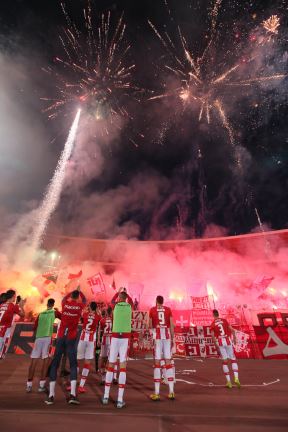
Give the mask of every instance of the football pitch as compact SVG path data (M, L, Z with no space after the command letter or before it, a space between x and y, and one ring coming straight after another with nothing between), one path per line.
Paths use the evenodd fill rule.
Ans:
M201 432L205 431L238 432L288 431L288 363L284 360L239 360L239 377L242 385L241 389L234 387L230 390L225 388L225 378L222 372L221 361L213 359L201 360L176 359L176 373L175 402L167 399L168 390L166 385L161 385L161 402L152 402L148 397L153 391L153 360L132 360L128 362L127 385L124 396L127 406L120 410L113 405L117 395L117 385L111 389L111 401L108 406L102 406L100 400L104 390L99 384L99 377L91 371L87 383L87 393L79 396L80 406L67 405L65 387L61 379L56 387L55 405L49 406L44 405L45 395L37 393L38 379L34 384L32 393L26 394L26 383L29 357L10 354L0 364L0 432L49 432L87 432L93 430L108 432Z

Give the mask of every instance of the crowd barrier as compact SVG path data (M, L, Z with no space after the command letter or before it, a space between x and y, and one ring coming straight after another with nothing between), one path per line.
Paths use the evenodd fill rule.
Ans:
M235 353L237 358L255 359L288 359L288 313L282 313L280 323L276 313L270 313L258 314L259 325L252 326L239 324L232 326L236 329L237 339L237 343L234 347ZM176 344L175 351L176 356L209 358L218 356L216 349L213 343L210 331L210 327L206 325L186 326L182 322L182 326L175 326L175 340ZM139 358L152 357L153 347L153 342L151 334L146 328L147 318L147 312L133 312L132 329L133 329L131 341L130 357L135 358ZM18 354L30 354L33 347L34 338L33 335L33 323L24 322L26 323L16 323L11 338L8 352ZM56 335L57 327L55 324L54 329L54 336Z

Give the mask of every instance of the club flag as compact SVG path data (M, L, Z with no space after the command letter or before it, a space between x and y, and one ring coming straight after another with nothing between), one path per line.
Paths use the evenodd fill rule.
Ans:
M81 270L76 274L72 274L71 272L68 276L69 281L70 280L75 279L79 279L82 275L82 270Z
M48 297L50 294L48 290L48 286L50 287L49 285L52 285L52 289L55 284L54 279L51 275L51 273L48 277L48 271L47 273L42 275L42 274L37 276L32 280L31 285L37 288L39 293L41 297ZM51 276L51 280L50 278Z
M271 277L263 275L262 276L258 276L253 282L252 284L252 288L256 289L263 292L264 291L266 290L274 278L275 277Z
M100 272L97 273L87 278L87 283L89 286L93 295L105 293L105 285L102 276Z
M53 282L55 285L57 282L58 276L58 272L44 272L46 273L42 274L43 278L47 279L46 280L45 283L48 284L51 282Z

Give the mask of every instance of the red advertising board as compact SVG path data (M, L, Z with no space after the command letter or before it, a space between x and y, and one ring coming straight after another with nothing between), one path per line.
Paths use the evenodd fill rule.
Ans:
M273 327L271 326L266 327L262 326L254 326L254 330L258 347L261 354L264 359L288 359L288 327L278 325Z

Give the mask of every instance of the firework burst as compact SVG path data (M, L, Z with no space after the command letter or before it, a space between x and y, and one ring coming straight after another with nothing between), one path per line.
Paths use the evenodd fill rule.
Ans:
M227 95L227 90L232 86L240 88L282 79L287 75L281 74L254 76L247 75L247 79L241 79L237 78L237 73L243 64L249 65L256 59L254 54L231 65L232 60L228 57L225 64L230 64L227 68L218 73L218 66L213 60L216 44L218 37L217 22L222 0L215 0L212 8L210 12L210 28L208 41L200 55L196 57L191 49L180 27L178 26L178 37L180 44L180 50L176 48L176 43L173 39L166 31L160 32L154 24L149 20L149 24L167 52L170 62L164 66L168 70L174 75L178 83L177 87L170 91L165 91L164 93L152 96L150 100L160 99L170 97L175 97L179 99L184 109L195 107L199 107L199 112L198 117L199 121L204 120L209 124L212 118L212 111L216 112L219 120L226 131L231 145L236 146L235 132L226 112L225 105L223 100L225 95ZM270 19L266 21L262 24L266 30L275 34L278 31L279 21L278 17L273 15ZM236 161L239 167L241 164L240 157L236 155Z
M276 15L272 15L271 17L266 20L265 19L262 23L263 28L269 33L272 34L278 34L278 28L280 25L280 20L278 16Z
M75 111L75 107L81 107L82 112L90 114L96 120L106 120L111 124L116 117L130 117L127 107L127 101L132 98L137 100L137 95L140 90L132 84L132 73L136 65L128 59L131 46L125 39L125 32L126 26L123 19L123 13L117 22L113 24L110 11L96 20L92 12L91 2L87 0L87 7L83 9L83 29L79 29L71 19L63 3L61 5L67 24L59 36L64 53L63 57L57 56L55 60L55 67L44 70L56 78L58 95L56 99L42 98L49 103L45 111L51 119L61 114L67 115ZM108 125L105 130L108 134Z

